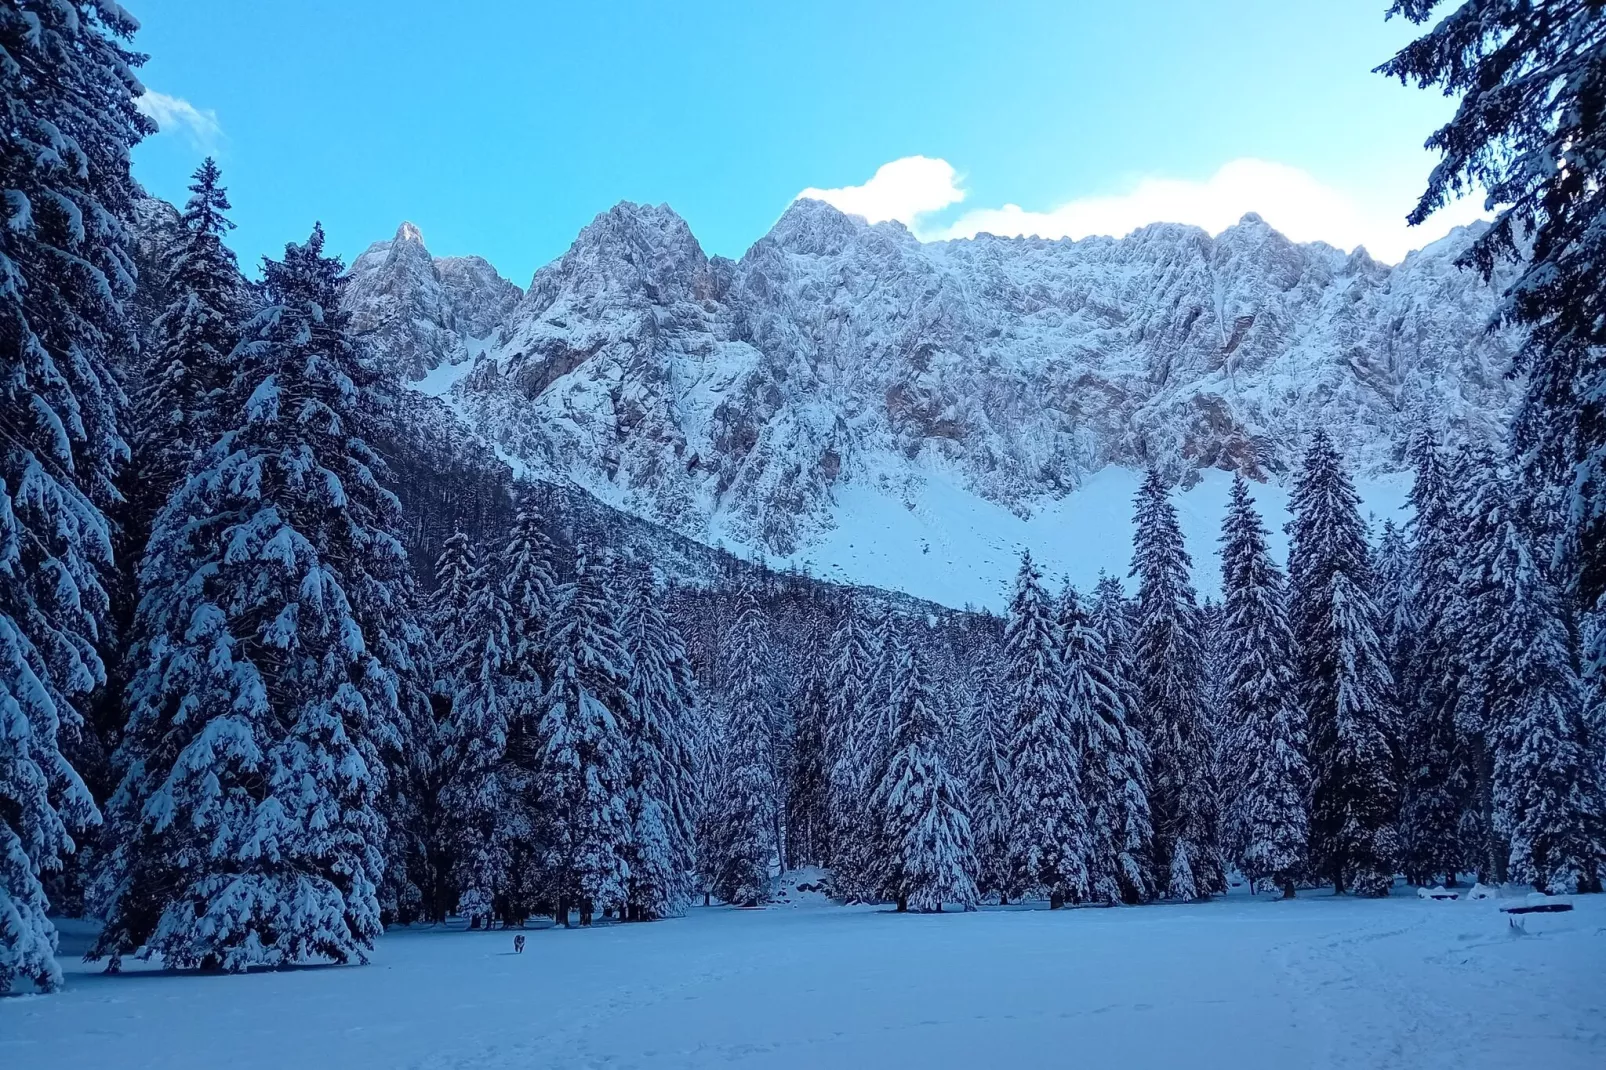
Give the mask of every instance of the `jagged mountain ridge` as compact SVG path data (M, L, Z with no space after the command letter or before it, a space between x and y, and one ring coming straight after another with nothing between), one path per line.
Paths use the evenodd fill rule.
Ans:
M488 262L478 256L434 258L426 249L419 229L409 222L402 222L392 240L372 243L351 265L345 303L352 316L352 328L365 337L387 368L406 380L417 380L439 366L460 364L478 351L477 344L488 337L508 316L523 294L516 285L502 278Z
M923 244L897 223L869 225L817 201L799 201L738 261L706 256L685 222L665 206L618 205L587 226L562 258L539 270L449 397L474 430L543 477L572 480L608 502L706 543L799 560L839 522L843 491L863 487L917 509L925 486L942 485L1025 518L1063 500L1106 466L1159 466L1186 486L1205 468L1237 469L1274 481L1288 471L1311 428L1326 427L1363 475L1398 471L1409 430L1424 416L1477 436L1496 433L1519 388L1505 376L1517 337L1485 330L1499 290L1454 263L1475 232L1461 231L1392 267L1320 244L1295 245L1253 215L1214 238L1198 228L1157 223L1120 240L977 239ZM368 291L354 278L348 305L373 321L382 344L388 314L361 307ZM430 348L410 347L393 359L399 368Z

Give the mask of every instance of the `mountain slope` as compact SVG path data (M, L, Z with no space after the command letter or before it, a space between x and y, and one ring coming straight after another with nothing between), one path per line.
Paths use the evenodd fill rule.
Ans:
M1406 437L1425 418L1480 437L1495 433L1512 406L1518 386L1504 378L1516 338L1484 330L1498 291L1453 263L1474 234L1463 230L1392 267L1320 244L1294 245L1253 215L1214 238L1194 227L1155 224L1121 240L1054 241L994 238L922 244L897 223L869 225L819 202L799 201L738 262L705 255L684 221L666 207L620 204L585 228L565 256L538 271L468 372L450 384L450 402L480 434L545 478L572 480L605 501L703 542L788 561L856 582L884 583L953 604L996 601L997 565L1030 544L1080 578L1093 558L1108 568L1125 559L1119 529L1075 520L1079 511L1113 517L1117 470L1157 465L1186 488L1207 469L1240 470L1275 484L1289 471L1310 428L1323 425L1391 509ZM395 366L450 347L413 345L402 330ZM366 306L379 337L404 314ZM950 552L925 566L934 535ZM394 308L428 307L427 287L417 300L395 300ZM458 327L456 354L469 353L471 334ZM1201 507L1201 535L1215 518Z

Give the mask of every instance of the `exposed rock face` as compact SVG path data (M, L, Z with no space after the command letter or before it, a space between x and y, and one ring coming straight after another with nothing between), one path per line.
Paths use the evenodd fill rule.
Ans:
M1104 465L1159 466L1184 484L1201 468L1222 467L1273 479L1290 469L1310 428L1325 426L1363 473L1398 469L1408 432L1424 414L1479 435L1495 432L1519 388L1504 377L1517 338L1484 330L1497 290L1453 263L1473 235L1462 231L1392 267L1321 244L1294 245L1253 215L1215 238L1194 227L1154 224L1120 240L1055 241L993 238L923 244L896 222L870 226L820 202L800 201L738 262L705 256L686 224L668 208L622 204L595 219L562 258L540 270L471 373L454 388L454 402L480 432L539 471L578 482L606 500L694 537L787 556L832 522L833 489L846 480L870 480L890 491L935 475L1021 514L1067 494Z
M484 339L506 317L522 295L517 286L500 277L488 262L479 257L435 258L426 250L421 234L414 224L403 222L392 240L374 243L352 263L344 303L355 329L366 337L388 367L404 379L417 380L439 366L459 363L473 355L475 342Z

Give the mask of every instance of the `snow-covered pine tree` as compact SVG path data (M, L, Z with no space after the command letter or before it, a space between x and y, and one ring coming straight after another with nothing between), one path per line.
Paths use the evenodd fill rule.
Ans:
M74 834L99 819L91 794L67 758L84 728L83 702L107 678L101 658L114 539L102 510L117 500L113 478L129 451L119 429L125 403L119 378L136 351L135 331L124 305L135 287L124 226L136 190L129 171L129 148L156 127L134 108L140 57L125 46L138 24L114 4L0 5L0 98L7 114L0 167L5 225L0 227L0 918L0 995L22 979L48 990L59 984L55 938L41 875L58 869L75 848Z
M1349 888L1362 895L1386 895L1398 861L1396 825L1399 807L1397 756L1389 732L1394 725L1393 684L1378 636L1380 615L1370 595L1371 574L1366 534L1355 489L1328 437L1318 430L1306 454L1291 497L1290 624L1295 637L1297 686L1309 736L1314 782L1311 822L1311 858L1314 871L1332 880L1339 893Z
M648 920L682 914L691 892L690 880L695 860L694 840L698 817L697 806L699 702L693 673L682 638L664 610L664 587L650 566L635 569L634 585L625 622L625 641L630 660L630 813L633 832L630 848L630 877L625 916L632 920Z
M1489 443L1464 443L1453 463L1452 521L1457 534L1454 586L1444 610L1444 629L1451 643L1441 669L1444 679L1441 690L1450 712L1446 715L1453 733L1450 786L1455 793L1458 813L1457 846L1462 867L1476 871L1479 880L1492 883L1505 882L1508 850L1494 824L1494 753L1491 735L1497 716L1495 698L1501 683L1494 678L1493 648L1507 611L1500 588L1488 581L1485 565L1499 554L1503 525L1513 507L1505 490L1507 479Z
M434 568L435 586L429 597L427 615L431 626L445 647L453 649L467 638L465 631L473 588L473 581L478 568L476 557L465 533L458 529L445 540Z
M1410 448L1414 477L1409 499L1414 511L1400 548L1385 542L1379 549L1380 587L1395 592L1392 614L1385 602L1389 651L1400 709L1403 768L1400 828L1401 864L1407 879L1418 884L1443 879L1453 882L1467 860L1460 843L1459 816L1468 788L1457 774L1456 708L1463 660L1461 637L1453 633L1456 601L1465 596L1458 561L1460 543L1466 534L1457 520L1445 466L1436 439L1426 432L1417 435ZM1401 548L1410 554L1403 567L1396 559Z
M1127 776L1123 768L1121 726L1125 716L1117 686L1107 668L1102 638L1093 627L1080 594L1066 581L1057 604L1057 625L1060 638L1065 720L1069 746L1078 757L1081 796L1088 810L1085 863L1091 901L1112 904L1122 901L1120 834Z
M548 674L547 660L542 645L548 622L553 614L558 586L554 570L554 548L543 527L538 494L532 485L521 489L514 526L502 553L506 597L511 611L510 634L512 642L510 672L523 683L540 686ZM450 586L444 579L440 586Z
M138 478L130 493L129 522L138 533L148 532L148 524L193 460L214 441L219 430L210 411L229 374L228 360L240 338L244 310L239 269L233 253L223 239L234 226L225 213L231 208L215 161L209 156L194 173L189 199L179 221L179 237L165 268L169 303L152 324L142 384L134 399L133 465Z
M434 588L423 601L420 619L428 624L424 644L430 652L426 682L431 709L416 733L416 744L406 758L400 788L410 822L413 881L419 890L421 916L439 924L458 906L461 866L458 851L463 844L458 821L450 806L449 788L458 775L457 764L461 757L453 738L453 702L471 666L465 658L472 650L474 581L479 572L478 561L466 534L459 530L447 537L434 565Z
M855 883L856 848L866 817L865 810L870 784L871 757L860 749L865 734L861 723L875 716L866 704L865 697L872 666L864 619L857 602L850 598L845 600L830 641L826 685L828 705L826 744L830 762L831 796L830 842L827 857L844 892Z
M770 738L772 690L767 623L751 587L742 591L727 679L727 708L723 734L725 766L718 786L716 840L710 845L713 855L713 893L733 905L758 906L771 892L770 866L776 855L774 809L776 802L771 759L772 742Z
M143 946L172 966L235 969L319 959L362 960L381 926L376 888L383 874L386 831L380 808L387 772L385 754L407 747L402 634L411 607L406 555L396 535L400 505L380 484L387 470L363 437L374 421L373 377L355 347L339 307L343 265L324 253L321 227L304 245L287 245L284 259L263 264L268 302L236 351L223 409L233 420L158 515L140 572L142 594L135 628L145 647L130 689L128 729L117 756L122 781L111 805L113 846L100 876L108 922L95 953L121 954Z
M1168 490L1157 471L1150 470L1136 498L1133 574L1138 580L1137 620L1131 656L1144 710L1143 719L1153 763L1151 796L1156 834L1157 872L1162 876L1163 893L1171 899L1194 899L1225 891L1225 874L1219 846L1218 793L1215 778L1213 748L1203 702L1204 684L1199 615L1189 573L1191 567Z
M1224 608L1223 629L1227 672L1223 696L1228 722L1235 727L1225 774L1238 782L1234 809L1226 816L1235 857L1242 873L1252 881L1267 880L1277 884L1285 898L1294 896L1295 882L1304 871L1309 831L1308 798L1311 780L1305 755L1307 744L1288 656L1293 644L1285 613L1283 576L1268 552L1267 534L1242 475L1236 476L1221 538Z
M1091 892L1086 863L1090 833L1088 808L1081 792L1081 768L1066 722L1060 640L1052 606L1043 587L1040 572L1028 552L1023 555L1007 617L1004 654L1004 693L1012 724L1009 754L1012 814L1011 883L1018 897L1047 897L1052 908L1087 900Z
M831 703L827 688L828 670L825 644L809 640L806 651L804 676L794 701L791 771L787 821L791 865L822 865L826 862L832 806L831 795L831 770L827 747Z
M969 693L970 701L965 731L965 774L976 862L975 879L979 894L1006 902L1011 892L1011 825L1012 789L1008 761L1010 710L1000 682L998 665L984 664L971 671Z
M974 877L977 867L970 826L959 782L950 775L943 753L942 729L936 713L925 661L905 639L893 640L891 692L897 727L890 762L874 798L881 819L886 891L896 903L898 911L940 912L945 903L972 910L979 899Z
M1130 605L1118 580L1100 573L1088 622L1100 639L1104 664L1119 703L1106 712L1110 716L1120 715L1115 725L1119 745L1114 776L1120 787L1119 810L1114 817L1117 854L1116 870L1124 903L1140 903L1154 898L1158 885L1153 865L1155 835L1151 807L1151 757L1146 739L1136 720L1141 702L1130 657L1131 637Z
M519 687L508 671L512 644L509 605L501 590L500 563L493 558L475 570L468 581L468 603L456 635L459 645L447 659L454 676L450 719L444 732L449 771L441 800L451 825L459 913L486 926L505 904L518 839L527 841L532 831L515 776L506 763L510 724L520 716Z
M547 868L557 921L567 926L571 906L580 908L582 925L589 924L595 911L623 908L630 878L628 859L631 836L629 798L629 655L620 636L620 609L607 582L615 572L610 562L593 557L577 547L574 579L560 588L544 642L552 666L539 727L544 795L549 800L550 838Z
M1460 97L1455 115L1427 142L1443 154L1410 218L1415 224L1468 190L1486 191L1488 205L1502 205L1493 224L1477 238L1466 259L1489 279L1503 263L1520 267L1499 311L1501 321L1526 328L1516 370L1525 372L1526 398L1515 425L1515 451L1525 467L1524 493L1543 503L1536 516L1545 566L1557 561L1564 597L1582 610L1606 611L1606 289L1600 285L1600 265L1606 253L1606 201L1600 194L1606 170L1606 100L1600 91L1602 10L1595 2L1525 4L1502 0L1464 0L1441 17L1442 0L1396 0L1389 12L1433 27L1378 70L1391 76ZM1606 656L1605 642L1594 656Z
M1507 850L1507 876L1549 893L1598 890L1606 857L1606 814L1600 809L1601 787L1587 752L1588 738L1583 716L1584 697L1574 668L1571 638L1557 592L1534 554L1532 536L1523 502L1491 472L1494 487L1484 498L1497 511L1481 525L1492 537L1481 544L1476 573L1466 579L1502 609L1479 654L1490 662L1487 679L1492 690L1486 734L1492 757L1492 821L1494 833Z

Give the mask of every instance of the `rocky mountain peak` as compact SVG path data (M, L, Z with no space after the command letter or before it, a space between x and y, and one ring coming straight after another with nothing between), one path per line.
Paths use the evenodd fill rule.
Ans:
M516 286L497 275L487 262L478 257L437 259L430 254L416 225L403 221L392 240L373 243L351 263L343 305L351 315L354 328L364 336L385 365L405 379L417 380L443 364L456 364L468 358L472 341L486 337L510 312L521 294Z

